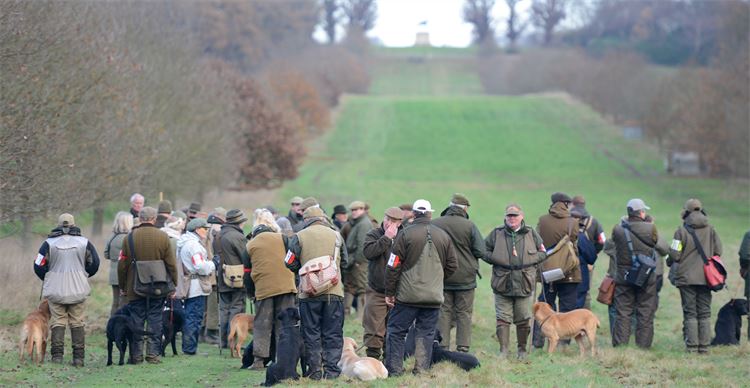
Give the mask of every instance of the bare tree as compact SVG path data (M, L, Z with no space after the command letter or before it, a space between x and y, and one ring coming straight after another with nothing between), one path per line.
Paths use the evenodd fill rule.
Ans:
M341 5L348 22L349 28L354 28L363 33L365 33L373 28L377 17L377 5L375 0L345 0Z
M554 30L559 24L566 17L566 13L565 9L567 0L533 0L531 10L532 21L537 27L542 28L544 35L544 45L548 45L551 43Z
M334 44L336 40L336 28L341 18L339 11L341 10L337 0L323 0L322 7L321 23L328 39L328 44Z
M527 21L520 21L520 17L516 10L516 6L524 0L505 0L506 3L509 9L509 15L507 19L507 25L506 36L509 41L508 52L514 52L517 50L517 41L527 26Z
M495 0L466 0L463 9L463 17L464 21L473 25L474 43L482 45L490 42L494 43L494 22L491 13L495 4Z

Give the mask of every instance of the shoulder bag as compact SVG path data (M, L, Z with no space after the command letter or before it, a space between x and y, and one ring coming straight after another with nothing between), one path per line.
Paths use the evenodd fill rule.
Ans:
M719 291L725 287L727 272L719 256L715 256L708 258L693 228L686 224L685 223L684 227L692 237L698 251L704 263L703 267L707 285L712 291Z
M133 232L128 235L129 252L131 257L131 264L134 269L134 281L133 290L136 295L147 298L161 298L166 297L175 290L175 286L167 272L165 263L161 260L137 261L133 241Z

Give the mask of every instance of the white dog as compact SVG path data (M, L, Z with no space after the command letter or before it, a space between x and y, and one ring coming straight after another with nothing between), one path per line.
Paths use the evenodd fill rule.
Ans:
M357 344L355 340L349 337L345 337L342 351L342 355L338 365L341 369L343 375L365 381L370 381L375 379L388 377L388 372L383 363L376 359L369 357L359 357L356 353Z

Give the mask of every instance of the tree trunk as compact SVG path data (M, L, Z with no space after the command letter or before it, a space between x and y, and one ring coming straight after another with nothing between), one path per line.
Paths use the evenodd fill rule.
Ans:
M104 209L101 205L96 205L93 210L92 231L91 233L92 237L97 236L102 236L103 226Z

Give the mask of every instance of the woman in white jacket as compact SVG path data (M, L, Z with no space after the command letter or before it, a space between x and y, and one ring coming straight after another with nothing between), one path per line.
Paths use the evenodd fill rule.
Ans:
M177 242L177 253L182 264L186 280L189 278L189 282L186 286L185 303L185 319L182 332L183 332L182 349L183 353L189 355L195 355L197 350L198 338L205 309L207 296L211 291L209 277L215 272L215 265L207 256L207 252L204 245L208 234L209 227L206 220L202 218L195 218L187 224L187 233L183 234Z

